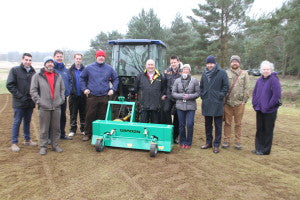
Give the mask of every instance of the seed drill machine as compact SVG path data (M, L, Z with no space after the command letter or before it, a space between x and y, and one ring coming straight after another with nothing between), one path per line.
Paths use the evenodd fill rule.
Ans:
M119 147L123 148L149 150L151 157L155 157L159 151L171 152L173 144L173 125L146 123L139 123L139 109L138 94L135 93L134 88L134 83L138 74L144 71L146 61L151 58L155 61L156 68L161 74L166 67L165 60L166 46L161 40L135 39L123 39L121 40L113 40L108 42L112 47L112 65L116 71L119 77L119 83L117 96L120 96L113 101L109 101L108 104L105 120L95 120L92 127L93 132L92 143L95 147L96 151L101 152L106 146L111 147Z

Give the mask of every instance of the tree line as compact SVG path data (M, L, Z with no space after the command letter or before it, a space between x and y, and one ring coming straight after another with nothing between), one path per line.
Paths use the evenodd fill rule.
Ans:
M299 42L300 26L300 0L293 0L287 1L277 10L259 17L258 19L250 18L247 13L255 0L207 0L202 4L198 4L197 8L192 9L194 15L186 17L190 20L186 23L181 15L177 14L170 27L165 27L161 25L160 20L153 9L146 10L142 9L140 13L136 16L132 17L128 25L128 30L126 34L121 34L116 30L109 32L100 32L95 38L91 40L90 48L85 54L85 63L94 62L94 54L96 50L102 49L107 51L107 62L110 63L111 59L111 47L106 43L110 40L129 38L132 39L155 39L162 40L167 46L167 57L174 55L178 55L183 63L189 63L193 68L194 72L202 70L205 63L205 58L209 55L215 55L221 68L227 68L229 65L229 57L234 54L238 54L242 59L243 69L249 69L258 68L260 63L264 60L268 60L275 64L275 70L282 72L283 76L288 75L296 75L300 78L300 46Z

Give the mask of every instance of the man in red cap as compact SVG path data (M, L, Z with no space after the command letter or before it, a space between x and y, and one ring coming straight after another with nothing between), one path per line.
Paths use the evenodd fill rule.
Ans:
M109 96L113 95L117 89L119 81L116 71L109 65L105 62L106 52L102 50L98 50L96 53L96 62L90 64L85 68L80 77L80 81L81 89L84 93L84 94L88 96L87 100L86 115L85 136L83 137L83 141L87 141L91 139L92 135L92 122L97 119L104 119L105 117ZM112 83L112 87L110 87L110 82Z

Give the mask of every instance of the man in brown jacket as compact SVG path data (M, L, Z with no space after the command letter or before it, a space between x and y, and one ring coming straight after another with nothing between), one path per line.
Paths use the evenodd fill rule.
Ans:
M64 93L65 91L65 87L62 78L59 74L55 73L53 69L54 65L54 61L52 57L46 57L44 60L44 68L38 73L33 76L30 89L30 93L33 100L38 106L39 111L40 131L40 154L44 156L47 152L48 142L49 133L51 141L52 150L56 152L60 152L64 151L58 146L60 135L60 124L61 106L65 101L65 97Z
M224 148L228 148L230 144L231 126L232 122L232 118L234 118L235 124L234 130L235 134L235 149L240 150L242 149L241 142L241 126L242 118L244 113L245 105L249 97L249 78L248 73L240 68L241 59L238 55L234 55L230 58L230 62L231 68L226 71L229 80L229 84L230 88L225 99L224 112L225 119L224 132L224 141L222 147Z

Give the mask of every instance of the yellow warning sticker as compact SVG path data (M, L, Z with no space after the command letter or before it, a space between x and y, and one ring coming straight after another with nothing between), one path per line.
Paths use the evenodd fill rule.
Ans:
M158 146L159 151L160 150L163 150L164 148L164 146Z

